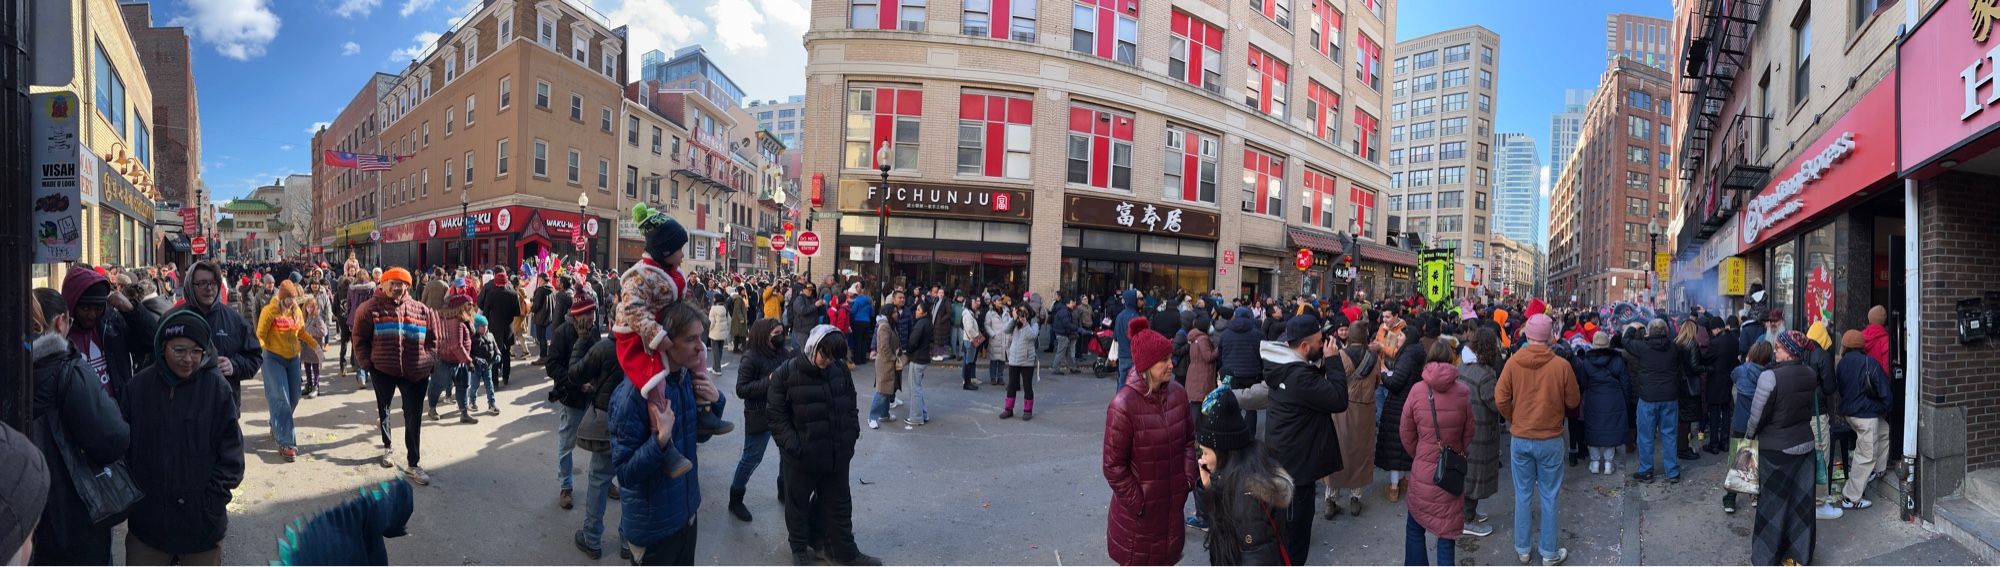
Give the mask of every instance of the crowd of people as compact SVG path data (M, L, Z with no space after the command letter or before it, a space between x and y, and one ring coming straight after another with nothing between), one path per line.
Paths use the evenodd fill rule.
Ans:
M686 231L665 216L639 211L647 254L621 274L580 264L426 270L303 263L70 269L60 289L37 289L30 301L34 436L46 504L25 526L0 525L0 550L31 550L27 564L109 564L113 526L124 521L128 564L218 564L232 490L243 480L245 444L239 423L243 384L260 378L279 459L290 463L302 453L294 417L300 406L345 379L375 395L382 465L421 487L434 480L421 464L424 423L501 414L495 391L509 387L517 359L546 370L555 417L557 503L575 506L575 449L589 453L576 549L592 560L604 554L607 501L620 500L616 551L636 564L691 564L701 496L694 445L737 432L743 437L726 507L736 521L753 522L744 493L772 444L780 453L776 483L796 564L877 565L854 541L849 467L861 429L930 424L925 382L931 366L957 363L961 389L1004 388L1000 419L1033 420L1038 373L1095 372L1113 385L1103 432L1103 472L1111 491L1106 549L1118 564L1175 564L1189 529L1200 533L1212 564L1305 564L1315 524L1385 502L1406 508L1406 562L1454 564L1457 540L1496 532L1480 502L1501 496L1500 467L1511 471L1514 550L1522 562L1564 563L1558 520L1565 469L1612 476L1628 465L1635 483L1682 482L1682 462L1728 454L1732 463L1723 513L1756 506L1753 563L1812 562L1816 523L1871 504L1866 489L1887 470L1891 369L1882 307L1837 341L1822 321L1790 331L1782 312L1611 317L1611 310L1553 309L1538 300L1427 305L1419 299L1371 304L1304 296L1224 298L1220 293L1127 289L1109 295L1063 294L1051 299L1004 286L958 290L871 278L682 270ZM123 471L143 496L107 514L75 479L97 469ZM725 352L738 353L733 405L714 384ZM852 373L873 362L873 390L864 416ZM403 434L399 464L391 412L400 393ZM741 427L723 417L738 405Z

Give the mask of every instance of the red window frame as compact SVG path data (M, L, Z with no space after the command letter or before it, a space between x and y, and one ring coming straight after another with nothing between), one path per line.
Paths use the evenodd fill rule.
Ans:
M1006 125L1031 126L1033 121L1032 95L1012 93L982 92L966 92L961 94L960 111L961 124L967 121L978 122L983 130L981 151L984 155L981 174L989 177L1004 178L1006 155Z
M1128 177L1128 188L1111 188L1114 144L1126 145L1128 156L1133 155L1133 143L1135 124L1134 117L1130 114L1099 107L1080 105L1073 105L1070 110L1069 133L1073 136L1087 136L1090 141L1090 150L1087 155L1089 174L1089 186L1106 189L1130 190ZM1106 119L1098 120L1101 113Z
M1381 46L1365 34L1357 34L1357 44L1356 77L1375 90L1380 91L1380 83L1382 50Z
M1329 0L1314 0L1314 21L1308 26L1310 31L1318 33L1321 38L1312 45L1315 50L1338 61L1338 52L1342 38L1340 33L1344 23L1344 14L1334 8Z
M1204 160L1200 149L1204 139L1220 152L1220 138L1216 135L1193 129L1170 124L1167 130L1167 136L1182 136L1178 157L1181 161L1181 194L1179 198L1184 201L1203 203L1214 203L1216 196L1210 194L1208 199L1201 198L1201 187L1202 179L1201 170ZM1216 163L1216 169L1220 168L1219 156L1207 158ZM1174 159L1171 153L1167 159ZM1219 170L1216 177L1220 177Z
M1349 201L1354 207L1354 224L1357 236L1369 236L1369 221L1376 206L1377 192L1362 186L1350 183L1349 188Z
M1354 122L1356 130L1353 140L1352 151L1358 156L1373 162L1379 162L1379 119L1360 108L1356 108L1354 114Z
M1330 142L1338 143L1338 126L1341 96L1317 81L1309 79L1308 100L1315 116L1312 116L1315 136Z
M1282 119L1287 117L1284 109L1274 111L1278 102L1290 103L1278 92L1289 89L1289 64L1284 61L1253 46L1249 48L1247 61L1253 74L1247 78L1259 81L1257 102L1251 106L1262 113ZM1246 106L1251 102L1246 100Z
M988 33L983 36L998 39L1007 40L1011 39L1012 19L1012 0L991 0L988 7ZM898 0L884 0L888 1L900 1Z
M1282 215L1282 191L1285 173L1285 159L1256 149L1246 144L1243 162L1245 183L1254 185L1247 191L1253 194L1253 203L1247 211L1262 214ZM1273 212L1270 201L1273 197L1279 200ZM1276 188L1270 183L1275 180Z
M1075 5L1091 9L1096 17L1096 26L1093 32L1093 55L1116 62L1117 22L1120 17L1132 19L1136 22L1139 15L1138 8L1138 0L1074 0Z
M1204 87L1204 64L1207 57L1220 57L1224 51L1223 32L1219 27L1177 10L1172 13L1171 31L1173 35L1185 40L1187 53L1180 54L1185 62L1185 82L1196 87ZM1213 54L1206 53L1206 50L1214 50Z
M920 87L901 88L882 86L849 88L873 88L875 92L873 116L874 120L869 157L873 168L878 169L882 166L874 152L888 142L893 148L898 142L893 139L897 118L921 118L923 92ZM892 155L892 164L895 152L901 152L899 147Z
M1332 174L1322 172L1310 166L1305 168L1303 179L1303 192L1309 201L1301 204L1301 211L1305 217L1302 221L1307 224L1331 229L1335 227L1321 221L1326 213L1327 198L1337 197L1337 177ZM1337 209L1337 202L1333 206Z

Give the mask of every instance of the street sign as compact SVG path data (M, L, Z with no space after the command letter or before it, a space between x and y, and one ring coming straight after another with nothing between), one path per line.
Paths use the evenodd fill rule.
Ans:
M809 257L814 257L821 248L821 243L820 238L815 231L808 230L800 233L797 239L797 248L800 254Z
M1310 249L1304 248L1300 248L1295 255L1295 266L1302 271L1308 270L1313 264L1313 253Z
M812 220L839 220L844 217L844 213L837 211L830 212L813 212L811 216Z
M781 252L785 250L787 242L785 236L781 234L770 236L770 247L775 252Z
M370 241L381 241L381 232L378 230L371 230L369 234Z
M209 245L208 240L204 237L196 237L192 239L190 249L193 254L198 255L205 255L208 251Z
M82 215L85 195L79 183L90 183L89 174L80 172L81 162L92 162L94 157L85 160L79 136L82 112L79 98L69 91L35 94L30 99L34 110L31 121L36 147L30 152L31 168L30 194L32 205L31 219L35 240L34 259L35 263L72 262L80 259L83 248L82 238L85 222Z

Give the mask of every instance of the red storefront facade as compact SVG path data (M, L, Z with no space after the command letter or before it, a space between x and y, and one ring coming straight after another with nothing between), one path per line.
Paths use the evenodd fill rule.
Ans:
M427 268L435 266L517 267L522 259L538 257L545 249L552 255L568 260L582 259L585 253L577 249L572 239L578 223L582 224L591 265L609 266L611 222L598 216L581 216L576 212L515 205L471 210L463 217L453 214L391 225L382 230L384 258L389 264ZM473 235L467 239L464 229L467 217L473 220Z

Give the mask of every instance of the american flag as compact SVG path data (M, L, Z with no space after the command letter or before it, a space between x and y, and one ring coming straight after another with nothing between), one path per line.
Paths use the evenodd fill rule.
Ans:
M327 150L323 157L325 164L331 167L346 167L355 168L363 172L378 171L388 171L396 163L405 159L409 156L394 156L374 154L364 154Z

